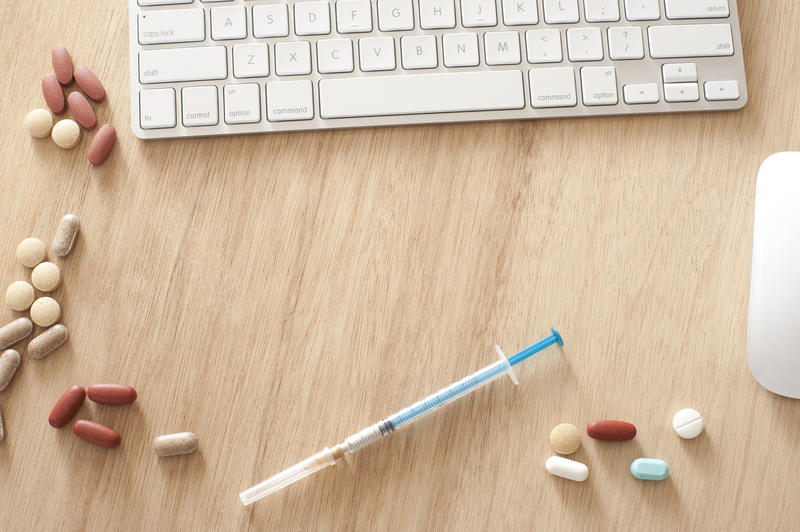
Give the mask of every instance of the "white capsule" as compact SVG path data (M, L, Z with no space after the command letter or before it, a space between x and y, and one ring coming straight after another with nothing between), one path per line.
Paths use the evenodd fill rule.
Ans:
M553 475L563 478L579 482L586 480L589 475L589 469L585 464L559 456L552 456L546 460L546 470Z
M673 428L678 435L684 439L692 439L698 436L702 433L704 426L703 418L699 412L690 408L685 408L676 413L673 419Z

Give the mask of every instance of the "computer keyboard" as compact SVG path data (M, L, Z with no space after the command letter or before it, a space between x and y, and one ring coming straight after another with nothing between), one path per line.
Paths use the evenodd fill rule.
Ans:
M406 124L695 111L733 110L744 106L747 96L736 0L302 0L283 2L259 0L130 0L130 56L132 128L141 139Z

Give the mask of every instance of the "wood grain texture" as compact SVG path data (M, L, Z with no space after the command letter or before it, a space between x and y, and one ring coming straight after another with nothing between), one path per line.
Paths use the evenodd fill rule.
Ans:
M127 1L0 2L1 95L0 184L2 188L0 278L4 287L29 275L13 258L17 242L31 235L50 242L62 214L78 214L83 227L72 256L55 261L63 268L64 282L56 293L72 336L66 346L44 361L26 355L14 383L0 395L7 437L0 445L0 528L8 530L800 530L800 402L774 396L757 385L746 368L745 335L755 175L767 155L799 146L800 9L794 1L739 2L751 101L741 112L391 128L155 142L137 141L128 128ZM545 335L552 324L559 327L567 344L520 367L518 389L501 381L364 450L349 461L246 509L240 505L238 492L492 360L493 342L512 353ZM38 86L56 44L66 44L77 65L88 65L105 83L110 99L97 107L99 122L116 125L120 142L105 165L94 170L87 162L88 135L72 152L30 138L19 128L27 110L44 105ZM122 446L113 451L97 448L47 424L49 409L69 385L117 381L135 386L140 398L131 408L85 404L78 416L107 424L123 434ZM633 442L611 445L585 440L576 457L591 467L590 481L579 485L549 477L544 468L552 426L610 417L634 421L640 432ZM159 459L149 449L154 436L192 430L200 439L200 450L191 456ZM681 441L670 428L672 413L691 405L707 417L707 432L695 441ZM673 475L664 483L637 483L628 473L629 463L640 455L668 460ZM3 305L0 322L16 316Z

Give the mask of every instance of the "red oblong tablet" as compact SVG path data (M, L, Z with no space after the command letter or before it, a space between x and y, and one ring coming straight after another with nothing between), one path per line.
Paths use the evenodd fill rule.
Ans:
M73 80L73 75L74 65L71 57L67 49L64 46L60 45L54 48L51 55L53 68L57 79L61 84L66 86L71 84Z
M129 386L121 384L96 384L88 387L88 398L95 402L108 405L125 405L133 403L137 397L137 393L135 389Z
M96 115L91 105L83 94L79 92L72 92L67 96L67 101L70 110L74 116L76 121L85 129L90 130L94 129L97 125L97 120Z
M74 69L74 78L81 90L90 98L96 102L103 102L106 98L106 92L102 84L95 74L85 67L81 66Z
M106 124L101 127L95 135L88 149L88 159L92 165L97 166L101 165L108 157L116 141L116 130L112 125Z
M55 75L49 74L42 77L42 87L43 95L47 105L52 112L57 115L60 115L64 113L66 109L66 103L62 87Z
M590 422L587 427L587 434L594 439L608 441L625 441L633 439L637 433L636 427L632 424L624 421L608 420Z
M76 415L82 404L86 396L86 392L84 388L77 385L73 385L60 397L52 409L48 419L50 425L56 428L62 428Z
M115 448L120 444L121 440L120 434L108 427L98 423L86 420L78 420L73 425L72 430L75 435L86 441L99 446L107 448Z

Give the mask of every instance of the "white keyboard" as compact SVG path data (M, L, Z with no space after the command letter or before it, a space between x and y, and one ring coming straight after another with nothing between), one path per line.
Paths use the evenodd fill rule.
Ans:
M736 0L301 0L284 2L264 0L130 0L131 125L136 135L145 139L382 125L739 109L747 98Z

